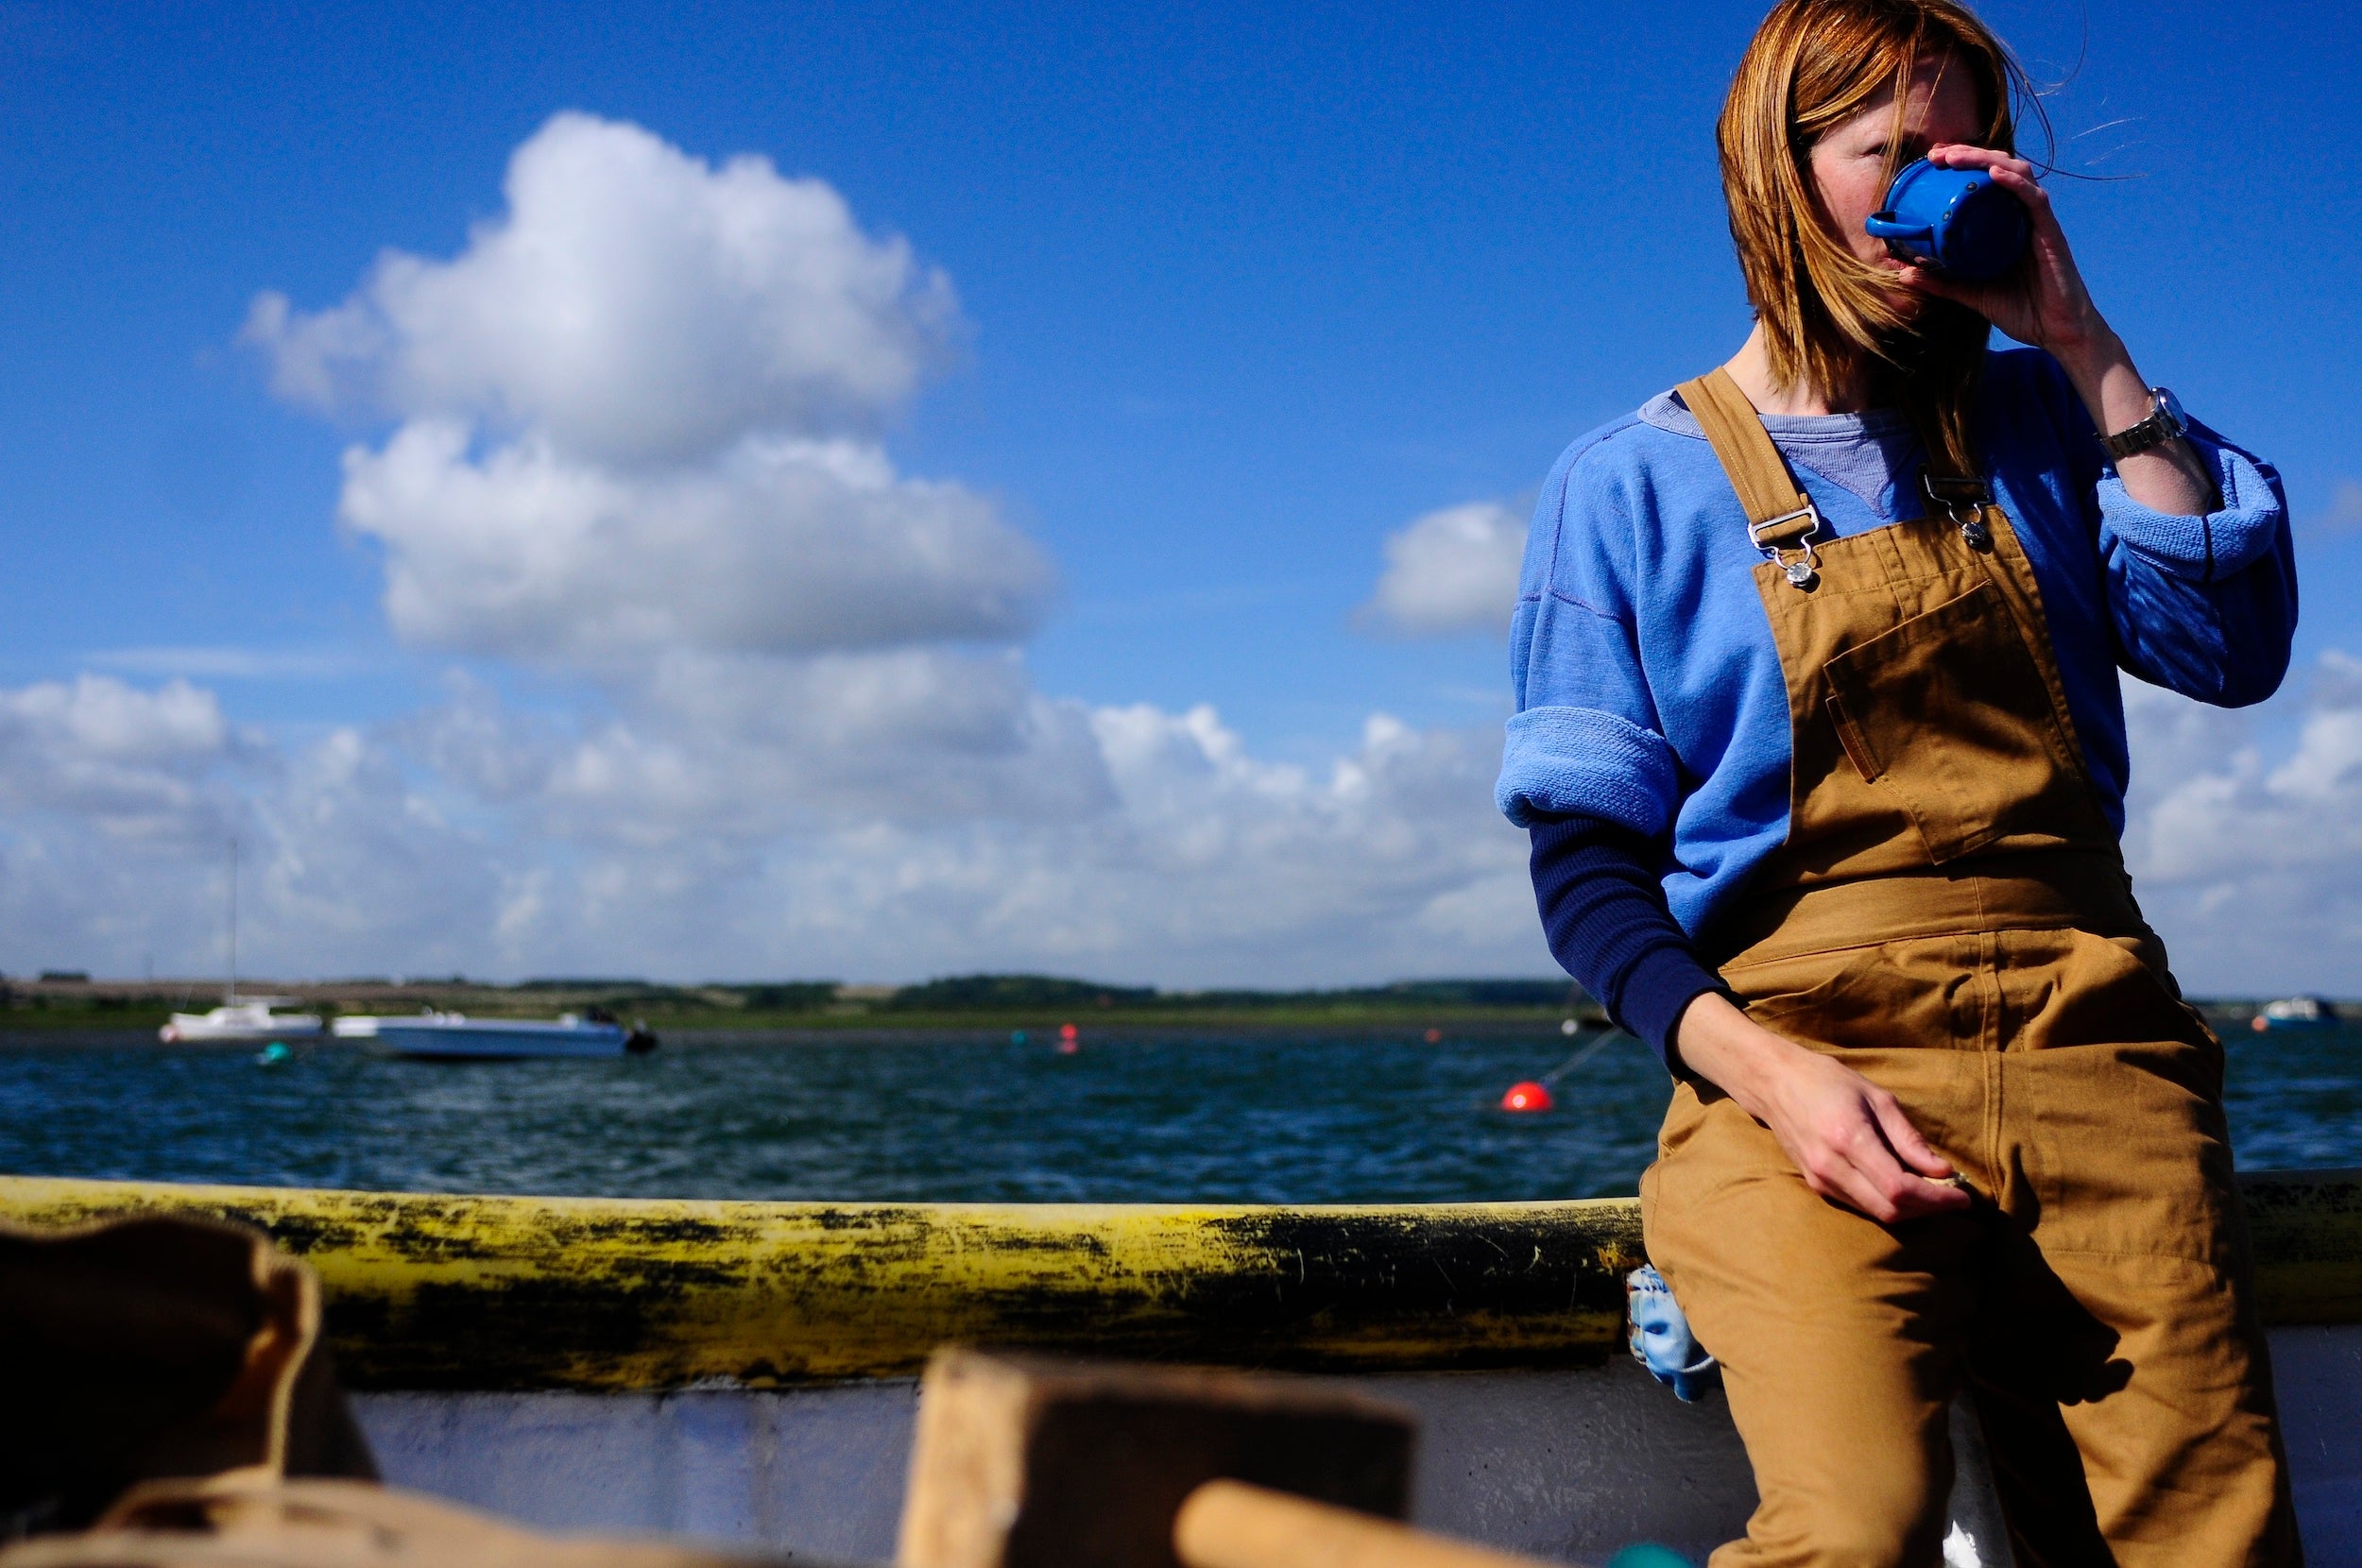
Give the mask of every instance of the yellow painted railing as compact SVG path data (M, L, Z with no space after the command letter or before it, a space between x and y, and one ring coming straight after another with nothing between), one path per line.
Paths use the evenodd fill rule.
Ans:
M49 1225L160 1208L255 1223L319 1272L336 1362L349 1384L365 1389L662 1389L725 1381L756 1387L913 1373L945 1341L1246 1366L1359 1370L1569 1364L1607 1355L1621 1334L1622 1273L1641 1259L1637 1205L1630 1201L1396 1206L839 1204L473 1197L114 1183L0 1177L0 1219ZM2264 1310L2273 1322L2362 1321L2362 1171L2257 1177L2248 1182Z

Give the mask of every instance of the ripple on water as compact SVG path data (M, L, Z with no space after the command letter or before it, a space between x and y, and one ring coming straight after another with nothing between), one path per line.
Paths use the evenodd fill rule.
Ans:
M1564 1059L1559 1037L1448 1036L1433 1047L1407 1032L1353 1039L1229 1035L1088 1038L1080 1055L966 1036L876 1041L756 1039L670 1043L652 1057L605 1062L436 1065L393 1061L322 1043L269 1066L244 1049L162 1047L133 1036L21 1039L0 1051L0 1170L98 1177L449 1191L766 1199L1047 1202L1443 1202L1624 1195L1651 1155L1668 1080L1646 1049L1626 1039L1609 1045L1560 1085L1556 1112L1515 1116L1494 1109L1501 1089ZM2362 1030L2234 1037L2228 1102L2239 1161L2250 1169L2362 1164Z

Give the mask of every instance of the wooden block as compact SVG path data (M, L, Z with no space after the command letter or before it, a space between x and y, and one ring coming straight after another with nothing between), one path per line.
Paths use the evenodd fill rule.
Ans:
M1175 1550L1185 1568L1552 1568L1538 1559L1470 1544L1368 1515L1235 1481L1218 1479L1202 1485L1184 1502L1173 1526Z
M1179 1568L1172 1542L1173 1521L1184 1500L1207 1480L1229 1477L1394 1519L1407 1511L1415 1423L1395 1407L1309 1380L1207 1370L1105 1364L989 1355L955 1349L937 1353L925 1374L898 1555L901 1568Z

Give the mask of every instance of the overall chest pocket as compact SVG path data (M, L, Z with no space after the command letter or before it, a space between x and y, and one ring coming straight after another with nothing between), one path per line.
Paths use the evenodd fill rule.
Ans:
M1825 705L1849 759L1865 781L1891 793L1917 827L1932 861L1940 864L2011 839L2029 848L2099 837L2101 826L2046 684L2016 620L1995 587L1989 581L1833 657L1824 668L1830 692Z

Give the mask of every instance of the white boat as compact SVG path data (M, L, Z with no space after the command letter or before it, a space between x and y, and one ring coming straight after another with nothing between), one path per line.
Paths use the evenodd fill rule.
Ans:
M372 1042L384 1053L418 1059L485 1060L541 1058L606 1058L642 1053L656 1048L657 1037L642 1027L629 1028L596 1010L589 1016L568 1014L554 1019L471 1018L461 1013L430 1011L412 1015L339 1017L333 1026L335 1037Z
M2325 998L2314 996L2302 996L2271 1001L2266 1004L2252 1021L2252 1029L2259 1032L2281 1030L2332 1028L2339 1022L2339 1016L2334 1005Z
M168 1044L212 1042L253 1042L316 1036L322 1032L322 1018L317 1014L275 1014L272 1009L297 1001L297 997L250 996L242 999L237 993L237 840L230 840L227 914L228 978L224 1004L200 1014L175 1012L158 1032L162 1041Z
M245 1042L282 1040L320 1035L323 1030L322 1018L317 1014L284 1014L273 1012L274 1008L293 1002L296 997L250 997L241 999L234 998L203 1014L174 1013L160 1030L160 1038L166 1043Z

